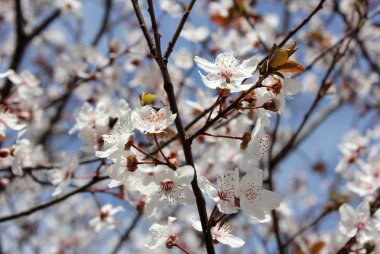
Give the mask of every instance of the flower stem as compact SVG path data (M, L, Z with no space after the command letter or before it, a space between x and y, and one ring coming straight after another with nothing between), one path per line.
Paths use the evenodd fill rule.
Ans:
M157 137L157 136L155 133L153 134L154 140L158 149L160 153L167 163L169 165L171 165L170 161L168 159L163 152L160 145L159 144Z
M239 109L247 109L252 110L256 109L263 108L263 106L261 106L247 107L239 106Z
M216 106L219 102L219 101L221 98L222 94L219 94L219 95L216 100L214 104L213 104L210 112L207 118L206 123L210 121L212 114Z
M185 249L181 246L177 244L172 245L176 247L179 249L184 253L188 254L192 254L190 252Z
M216 211L217 205L215 205L209 217L208 224L207 222L208 228L211 228L211 222Z
M141 153L150 158L154 161L156 161L161 164L167 164L163 162L157 158L149 154L137 146L133 144L131 144L131 146Z

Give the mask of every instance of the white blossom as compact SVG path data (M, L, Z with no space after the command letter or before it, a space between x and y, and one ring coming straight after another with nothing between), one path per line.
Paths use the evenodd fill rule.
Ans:
M204 178L200 178L200 182L199 184L202 190L212 198L217 204L219 210L223 213L227 214L236 213L239 207L250 218L259 222L266 222L270 220L270 211L279 207L281 201L281 197L277 193L263 189L262 190L263 176L263 170L254 168L248 170L245 176L239 182L239 173L238 169L227 171L225 174L218 176L217 183L218 187L217 189L209 182Z
M218 88L223 89L228 89L232 92L237 92L246 90L252 86L252 84L241 84L246 79L252 77L258 63L258 58L255 57L245 60L240 64L240 60L236 59L233 53L220 53L216 58L214 63L209 62L201 57L195 56L194 61L195 59L196 64L208 74L205 77L200 71L199 73L203 81L207 87L214 89ZM254 84L258 77L255 77Z
M152 218L157 214L161 207L174 206L184 204L195 204L195 198L191 186L191 182L194 176L194 169L190 166L186 166L180 167L174 170L164 165L157 165L152 171L154 176L147 175L142 184L136 186L140 192L146 195L147 197L145 208L146 216ZM145 186L144 183L148 183Z
M219 223L218 223L213 227L212 227L210 231L213 238L215 240L220 243L228 245L233 248L239 248L244 245L245 242L241 239L231 234L233 227L227 222L223 224ZM197 220L193 220L192 223L193 228L197 230L198 231L202 232L201 222Z
M177 238L173 232L172 223L172 222L176 220L176 218L174 217L170 217L169 215L167 225L162 225L155 223L149 228L150 234L150 236L149 241L144 245L149 249L154 249L162 245L166 245L168 241L171 241L173 245L177 239Z
M172 113L169 107L167 106L162 107L157 113L150 105L147 105L142 107L136 111L132 113L132 119L137 129L143 133L161 133L165 131L174 121L177 115Z
M368 202L365 200L354 210L350 205L346 204L341 205L339 209L339 213L341 217L341 220L339 224L339 229L341 233L348 237L356 236L358 242L362 244L374 238L378 233L378 231L375 226L375 223L371 220L370 209Z
M118 223L118 222L114 216L117 213L124 210L121 206L114 207L110 204L105 204L107 205L102 206L98 215L90 220L89 223L91 227L93 227L96 232L97 232L104 228L109 229L113 229L117 227Z

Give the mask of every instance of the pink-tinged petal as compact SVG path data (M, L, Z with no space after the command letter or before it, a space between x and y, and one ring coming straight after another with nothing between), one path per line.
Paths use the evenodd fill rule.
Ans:
M270 214L266 211L260 209L252 208L251 207L250 214L247 214L250 218L261 223L265 223L271 220L271 218Z
M182 192L182 196L181 203L184 203L190 205L195 204L195 197L193 192L191 188L183 188Z
M221 77L218 75L214 74L210 74L206 76L205 76L199 72L200 75L202 80L206 86L212 89L217 89L215 88L220 87L220 85L223 81Z
M239 65L239 69L247 75L252 74L256 69L259 62L259 59L256 57L252 57L252 58L245 60Z
M357 222L357 219L356 214L352 207L346 204L344 204L340 206L339 211L341 217L341 221L339 225L339 228L342 233L347 236L350 237L354 236L356 234L357 230L355 223Z
M218 72L218 68L215 64L208 61L200 57L196 56L194 58L195 63L199 66L197 67L199 67L208 73Z
M192 227L196 230L202 232L202 228L201 223L199 220L193 219L192 220Z
M219 202L219 197L217 189L203 176L199 176L197 179L198 181L198 185L203 192L205 193L212 199L216 202Z
M248 170L246 174L242 179L239 186L240 190L243 191L248 188L252 187L253 185L257 188L261 188L263 180L263 172L261 169L253 168Z
M190 184L194 177L194 168L191 166L187 165L176 169L177 177L180 178L181 178L181 182L188 184Z
M95 157L96 156L100 158L104 158L108 157L115 152L119 150L117 146L115 145L113 146L108 149L104 151L98 151L95 153Z
M234 169L236 170L228 170L225 174L218 176L217 181L217 183L219 187L219 194L224 196L229 200L234 199L234 197L237 197L237 192L239 184L239 173L238 169Z
M245 241L233 235L227 233L223 233L221 237L216 237L216 241L217 239L220 243L228 245L232 248L239 248L245 244Z
M285 80L283 82L284 90L291 95L293 95L299 93L302 89L302 85L298 79L285 78Z
M369 221L371 219L370 212L370 207L367 201L363 200L356 209L356 212L358 220L365 221Z
M238 208L233 204L233 200L232 202L225 201L221 201L217 203L217 208L218 206L219 211L225 214L231 214L236 213L238 212Z
M261 206L262 206L264 210L271 210L275 209L279 207L282 199L280 195L275 192L263 189L261 195Z

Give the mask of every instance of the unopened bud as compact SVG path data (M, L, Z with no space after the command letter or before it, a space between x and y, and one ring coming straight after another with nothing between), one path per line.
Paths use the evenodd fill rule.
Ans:
M245 132L242 137L242 140L246 142L249 142L251 139L251 133L247 132Z
M5 158L6 157L10 154L10 150L7 148L0 148L0 158Z
M117 40L113 39L109 45L109 51L113 53L116 53L120 51L120 42Z
M125 151L129 151L131 147L134 143L134 139L133 136L130 136L127 143L124 145L124 149Z
M281 104L281 102L277 99L274 98L264 103L263 106L264 109L269 110L275 112L279 111Z
M177 159L173 157L169 158L168 159L171 165L175 166L176 168L180 167L180 165Z
M133 172L137 169L138 165L138 161L135 155L131 155L127 157L127 166L126 164L128 171Z
M242 137L242 143L240 144L240 148L241 150L245 150L246 149L248 145L251 140L251 134L249 132L245 132Z

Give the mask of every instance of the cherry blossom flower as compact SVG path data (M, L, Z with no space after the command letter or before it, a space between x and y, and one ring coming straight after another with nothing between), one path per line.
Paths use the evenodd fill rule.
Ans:
M250 218L261 223L270 221L270 211L279 207L281 201L281 197L277 193L270 191L261 188L263 181L263 170L254 168L249 170L239 183L239 173L238 169L228 171L224 174L219 176L217 180L218 190L214 187L204 178L200 177L200 182L199 184L202 190L212 198L217 204L220 211L227 214L236 213L239 207Z
M213 239L220 243L228 245L233 248L239 248L244 245L245 242L241 239L231 234L229 233L231 233L233 229L231 225L227 222L223 224L217 222L216 226L215 226L210 229ZM192 224L193 228L197 230L198 231L202 232L201 222L193 219Z
M277 77L270 76L262 81L263 88L259 88L258 94L260 94L257 104L261 105L270 100L274 98L280 102L280 106L277 113L281 114L284 112L286 99L298 93L302 90L302 86L300 82L296 79L292 79L286 76L284 79Z
M223 0L221 1L211 2L209 5L210 14L213 15L218 15L222 17L228 17L228 13L230 8L232 8L234 3L233 2L232 0Z
M11 113L4 110L0 110L0 140L5 138L5 134L6 128L7 127L14 130L19 131L26 127L24 124L18 123L18 120L16 116Z
M174 18L178 17L183 13L181 5L178 1L170 0L160 0L158 1L161 9L167 12L170 16Z
M147 175L141 184L136 184L136 187L139 191L147 196L145 211L146 215L151 218L156 215L160 208L164 206L173 206L183 204L194 204L195 198L191 186L191 182L194 176L194 169L190 166L184 166L174 170L165 165L157 165L152 172L153 176Z
M51 175L53 185L57 186L53 193L52 192L52 196L56 196L59 195L67 188L71 181L73 174L75 168L79 165L79 161L77 157L73 156L71 156L68 154L63 154L62 156L63 160L61 164L62 166L58 169L52 170Z
M32 162L31 158L33 149L32 146L31 142L27 139L20 139L15 143L11 149L12 150L13 150L10 157L12 162L12 172L16 175L23 175L23 167L30 166L32 166Z
M268 118L264 117L259 117L256 122L251 134L251 140L248 145L244 152L242 160L242 165L246 165L249 161L256 160L256 161L260 159L265 155L268 150L270 143L270 136L265 134L265 127L267 127L268 126L270 122Z
M113 229L117 227L118 223L114 216L117 213L124 210L121 206L114 207L110 204L105 204L107 205L102 206L98 215L90 220L89 223L91 227L93 227L96 232L98 232L102 229L104 228L109 229Z
M149 249L154 249L162 245L172 246L176 244L177 238L177 236L173 233L172 222L176 220L176 218L174 217L170 217L169 215L167 225L162 225L155 223L149 228L150 233L150 237L148 242L144 245Z
M368 158L368 163L363 161L362 159L358 159L357 163L358 167L359 165L360 171L354 171L354 177L353 181L352 181L347 184L347 188L361 196L364 196L374 194L376 190L380 187L380 157L378 153L378 149L371 149Z
M234 53L220 53L216 58L214 63L209 62L206 60L197 56L196 55L194 59L196 64L208 74L205 77L200 71L199 73L203 81L207 87L214 89L218 88L223 89L228 89L232 92L237 92L246 90L253 85L251 84L241 84L245 79L250 78L256 69L258 62L258 58L255 57L245 60L240 64L239 60L235 58ZM258 77L255 77L254 84Z
M370 240L374 239L375 236L377 236L378 232L374 222L371 218L370 212L370 208L368 203L369 202L365 200L354 210L350 205L346 204L341 205L339 209L339 213L341 217L341 220L339 224L339 229L341 233L348 237L356 236L357 241L362 244Z
M109 134L105 134L101 137L103 137L104 144L103 147L107 148L103 151L97 151L95 154L97 157L104 158L108 157L117 160L125 153L125 146L129 141L133 134L134 127L133 123L131 119L131 114L130 110L123 119L119 119L114 127Z
M69 134L79 131L79 136L85 143L89 145L88 147L84 148L86 151L90 151L94 150L99 147L98 141L100 140L102 135L107 133L109 129L108 125L109 121L109 116L107 113L107 105L103 102L99 102L94 109L89 103L84 103L76 119L76 124L70 129Z
M174 121L176 117L176 114L173 114L168 106L163 107L157 112L149 105L147 105L142 107L136 111L132 113L132 119L137 129L143 133L161 133L165 131Z
M340 173L347 169L347 167L355 163L359 157L363 154L366 148L367 143L369 142L369 138L366 136L362 136L357 130L353 130L351 131L345 135L343 142L338 146L343 156L336 167L336 172Z
M209 34L208 28L203 26L201 27L196 28L192 25L191 24L187 24L182 31L180 35L189 41L194 42L200 42L205 40Z

